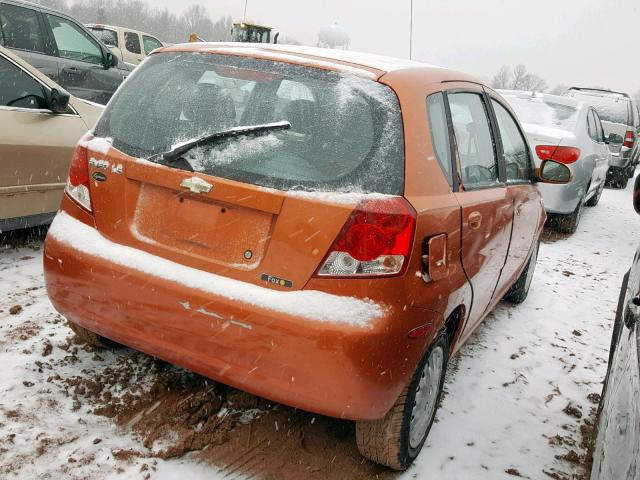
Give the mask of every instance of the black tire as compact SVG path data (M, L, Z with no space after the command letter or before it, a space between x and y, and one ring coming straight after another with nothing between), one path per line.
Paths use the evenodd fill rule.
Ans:
M618 179L616 184L619 189L624 189L627 187L628 183L629 177L622 173L620 177Z
M596 207L599 202L603 192L604 188L604 184L603 182L597 191L585 204L588 207Z
M511 287L504 296L504 300L516 304L521 304L526 300L534 274L539 250L539 242L538 242L528 261L527 265L515 283Z
M571 214L565 215L557 215L555 223L556 230L562 233L572 234L576 232L577 228L582 217L583 209L584 206L583 199L580 199L576 208Z
M118 343L112 341L72 322L68 321L67 323L69 327L74 333L76 335L76 339L79 343L83 343L97 350L112 349L120 347Z
M363 456L375 462L400 471L406 470L413 462L420 452L431 429L441 398L448 359L448 340L444 331L436 339L429 348L423 359L418 366L410 382L401 393L396 402L386 416L381 419L372 421L356 421L356 438L358 449ZM412 420L415 416L413 411L420 384L431 356L435 351L441 351L443 356L442 367L435 399L435 405L430 417L426 419L426 430L420 441L412 447L410 439Z

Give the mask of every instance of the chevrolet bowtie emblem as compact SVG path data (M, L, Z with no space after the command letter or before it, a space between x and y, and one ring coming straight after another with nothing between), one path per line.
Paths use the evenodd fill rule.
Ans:
M188 189L193 193L199 194L204 193L208 193L212 190L213 186L200 178L196 177L185 179L181 182L180 187Z

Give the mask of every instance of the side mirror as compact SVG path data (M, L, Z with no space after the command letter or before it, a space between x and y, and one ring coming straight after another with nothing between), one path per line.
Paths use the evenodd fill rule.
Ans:
M566 184L571 180L572 176L571 170L567 165L551 160L544 160L542 163L538 171L538 178L542 183L559 184Z
M633 196L633 204L635 209L638 214L640 214L640 175L638 175L635 182Z
M53 88L50 92L47 93L47 108L51 110L52 112L60 114L68 113L69 107L70 94L64 90L60 89Z
M111 52L109 51L108 53L107 51L105 55L106 59L105 64L105 68L108 69L112 67L117 67L119 63L119 61L118 57Z
M604 140L608 144L622 144L624 141L623 137L619 135L614 133L610 133L608 137Z

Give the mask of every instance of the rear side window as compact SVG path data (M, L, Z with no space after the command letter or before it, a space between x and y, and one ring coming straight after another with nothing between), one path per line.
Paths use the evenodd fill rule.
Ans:
M112 47L118 47L117 32L107 29L92 27L88 27L92 32L101 42L107 46Z
M45 104L43 89L41 85L33 78L11 62L2 57L0 57L0 91L0 106L40 109L38 108L44 108Z
M450 185L453 186L453 180L451 154L451 148L444 99L444 95L440 92L427 97L427 106L430 128L431 138L436 157Z
M47 14L46 16L53 33L60 57L96 64L103 64L102 51L96 42L78 25L74 22L65 18Z
M590 110L587 117L587 123L588 133L591 139L595 141L599 141L594 113L592 110Z
M504 106L492 99L492 103L496 117L500 134L507 181L512 182L529 181L529 164L528 147L526 141L522 135L514 119Z
M41 53L45 53L44 42L44 36L39 22L37 13L33 10L8 4L0 4L0 17L2 21L2 30L4 37L4 43L7 48L11 48Z
M239 136L189 151L183 157L195 171L253 184L285 190L297 189L304 190L371 192L397 195L402 193L404 181L404 151L402 122L397 98L391 89L377 82L313 68L271 61L223 55L169 52L150 56L129 78L125 87L117 91L96 128L97 135L113 138L113 146L130 155L145 158L170 150L172 145L239 126L254 126L284 121L290 123L291 128L257 136Z
M592 111L593 117L595 121L596 128L597 134L597 142L603 142L605 141L605 137L604 132L601 121L597 113L598 112Z
M124 36L125 40L125 48L130 52L136 54L141 54L141 49L140 42L138 34L133 32L125 32Z
M473 93L454 93L448 95L452 119L460 161L462 182L464 186L474 188L494 186L499 183L499 177L496 156L486 108L481 95Z
M143 35L143 41L145 54L149 54L154 50L158 48L161 48L163 45L160 41L154 38L147 35Z

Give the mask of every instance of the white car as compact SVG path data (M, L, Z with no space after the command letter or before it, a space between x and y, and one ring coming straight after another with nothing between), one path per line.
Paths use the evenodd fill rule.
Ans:
M150 34L126 28L114 26L98 24L86 24L85 26L95 35L120 59L133 65L138 65L149 54L156 49L165 46L160 40Z
M567 233L572 233L576 231L584 205L596 206L604 189L610 158L610 154L601 121L596 110L584 102L567 97L533 92L501 90L501 94L510 104L518 116L534 154L533 157L538 168L543 160L550 159L566 164L570 164L573 174L572 180L566 185L539 184L547 212L558 230Z

